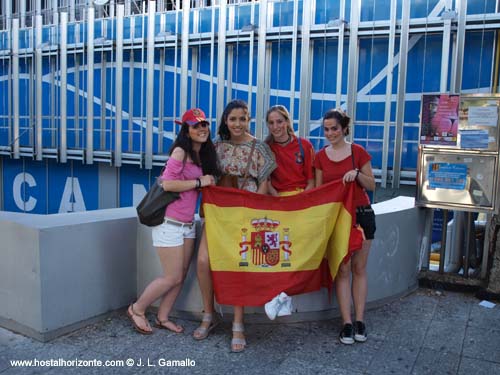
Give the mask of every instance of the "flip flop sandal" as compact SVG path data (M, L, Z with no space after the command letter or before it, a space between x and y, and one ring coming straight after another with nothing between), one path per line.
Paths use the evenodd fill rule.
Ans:
M245 338L237 338L233 337L231 341L231 352L235 353L239 353L244 351L246 346L246 342ZM235 332L244 332L244 327L243 323L237 323L233 322L232 327L232 331ZM242 345L242 347L238 349L234 349L234 345Z
M148 323L147 319L144 314L140 314L134 311L133 304L131 304L127 310L127 315L130 320L132 323L136 331L144 335L150 335L154 332L151 330L152 331L145 330L137 325L137 324L134 319L134 317L138 317L144 319Z
M168 331L170 331L177 334L181 334L184 332L184 328L178 325L172 321L168 320L160 320L157 318L155 318L155 327L160 329L164 329ZM172 324L174 326L179 328L181 330L175 330L167 326L168 323Z
M208 327L204 327L200 326L193 331L193 337L194 339L199 341L207 338L210 332L220 324L220 320L216 317L216 315L209 313L203 313L202 322L208 322L210 323Z

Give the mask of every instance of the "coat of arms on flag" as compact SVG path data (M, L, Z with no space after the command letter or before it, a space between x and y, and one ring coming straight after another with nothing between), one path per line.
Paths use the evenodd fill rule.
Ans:
M266 218L260 218L251 220L252 229L250 237L250 241L248 241L248 228L242 228L242 241L240 244L241 252L240 250L241 259L240 266L248 266L248 259L249 257L254 265L262 267L272 267L277 265L280 261L280 254L282 250L283 252L281 267L290 267L291 246L292 244L289 240L289 228L283 228L283 232L280 233L280 221Z

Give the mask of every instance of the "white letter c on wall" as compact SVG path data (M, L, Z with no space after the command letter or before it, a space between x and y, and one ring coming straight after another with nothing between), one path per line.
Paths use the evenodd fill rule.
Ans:
M32 211L36 207L37 200L31 196L29 198L27 201L24 201L22 191L23 183L28 183L29 187L33 187L37 185L34 178L31 174L23 172L25 173L19 173L15 178L13 182L13 198L16 205L19 209L23 211L28 212Z

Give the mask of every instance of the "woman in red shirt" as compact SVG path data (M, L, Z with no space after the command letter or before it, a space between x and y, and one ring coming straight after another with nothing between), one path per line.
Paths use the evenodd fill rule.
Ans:
M270 194L276 196L283 196L296 194L314 187L314 174L313 170L314 148L308 140L301 138L295 136L291 124L290 116L288 111L283 105L275 105L269 109L266 115L266 121L269 131L269 135L266 140L275 156L277 168L272 172L268 189Z
M323 127L325 136L330 144L317 153L314 164L315 170L315 181L317 186L339 179L345 184L350 183L355 183L355 191L356 223L362 227L366 238L363 242L362 248L354 253L349 261L340 265L335 281L336 293L343 321L343 327L338 339L344 344L352 344L356 341L363 342L367 340L365 323L363 323L367 292L367 281L366 268L370 246L376 229L375 222L375 216L366 190L373 191L375 187L375 181L371 165L371 157L364 148L358 145L346 142L345 138L349 133L350 118L340 110L333 109L326 112L323 118ZM355 321L353 325L351 317L351 294L354 303L355 313Z

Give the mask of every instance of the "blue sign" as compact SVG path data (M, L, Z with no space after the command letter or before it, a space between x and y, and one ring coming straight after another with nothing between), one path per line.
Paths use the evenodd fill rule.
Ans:
M437 188L459 190L465 190L467 179L467 166L464 164L440 163L430 163L428 168L428 178L429 188L433 189Z

